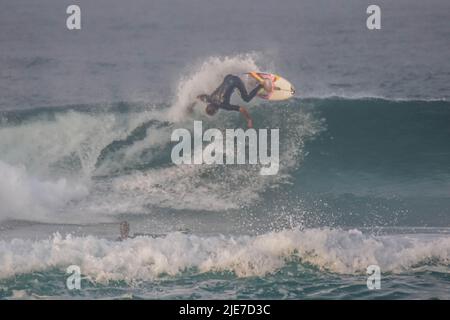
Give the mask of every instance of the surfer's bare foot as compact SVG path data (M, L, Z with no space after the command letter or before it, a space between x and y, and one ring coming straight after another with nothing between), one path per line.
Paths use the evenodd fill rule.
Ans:
M272 83L269 79L265 79L263 83L262 84L264 88L265 91L269 93L270 92L272 91Z

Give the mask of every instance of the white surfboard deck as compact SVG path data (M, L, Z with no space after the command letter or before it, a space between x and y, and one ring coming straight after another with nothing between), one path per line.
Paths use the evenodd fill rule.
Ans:
M248 87L255 87L259 83L265 83L265 87L271 88L271 90L267 91L263 88L258 92L257 96L263 99L273 101L279 101L288 99L293 97L295 93L295 88L289 81L282 77L278 75L269 73L259 72L250 72L245 74L246 78L244 81Z

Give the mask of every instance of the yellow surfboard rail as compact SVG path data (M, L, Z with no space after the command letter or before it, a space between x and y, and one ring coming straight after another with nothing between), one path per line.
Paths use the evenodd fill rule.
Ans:
M255 72L249 72L249 74L259 82L259 83L264 84L264 79L263 79Z

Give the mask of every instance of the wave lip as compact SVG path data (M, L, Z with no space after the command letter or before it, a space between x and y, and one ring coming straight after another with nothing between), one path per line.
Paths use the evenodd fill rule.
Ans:
M178 276L189 270L199 273L218 272L231 272L238 277L262 276L276 272L288 263L294 262L309 265L320 270L340 274L364 274L369 265L379 265L383 273L401 273L430 268L439 268L444 272L450 272L450 237L446 235L423 235L419 234L380 236L364 234L358 230L322 229L291 229L254 236L218 236L204 237L176 232L160 238L140 237L120 242L97 238L93 236L83 237L62 236L58 234L47 240L38 241L15 239L8 242L0 240L0 278L5 279L21 274L58 268L64 270L70 265L79 265L83 274L95 282L149 280L165 275L173 277Z
M374 204L397 197L406 204L390 204L378 211L391 223L392 212L411 212L406 225L422 226L424 220L429 226L446 226L449 177L449 103L444 101L397 101L374 99L353 100L338 98L324 99L293 99L287 102L264 104L249 108L256 124L261 128L280 128L280 173L275 177L261 177L257 172L259 168L248 166L204 166L197 168L173 165L170 160L170 132L177 127L191 128L193 118L188 117L177 123L167 121L168 113L182 111L185 100L181 99L180 104L151 106L123 103L111 106L86 105L58 110L50 109L3 113L0 122L0 161L6 164L14 164L13 175L3 172L0 194L9 204L0 208L0 219L5 216L42 222L50 220L28 210L31 206L19 207L29 199L38 208L57 209L62 207L51 203L71 202L70 189L81 184L89 188L89 197L80 202L79 207L62 208L54 217L59 222L68 222L68 212L78 211L74 216L77 223L85 223L86 216L103 221L100 215L113 216L122 213L147 213L149 206L158 208L202 210L207 207L213 211L232 210L259 204L266 200L263 196L272 187L283 188L288 183L293 184L301 198L307 193L337 195L346 207L354 209L346 196L370 197ZM205 127L232 128L245 126L238 114L223 112L213 118L203 118ZM235 62L253 63L251 59L233 57L205 62L208 75L212 66L221 66L215 77ZM35 191L32 187L46 182L59 184L58 190L67 189L65 193ZM28 187L23 184L17 189L25 195L23 202L12 190L13 182L18 176ZM61 201L41 201L48 194L61 195ZM179 92L182 97L191 92L184 87ZM193 82L205 80L194 73ZM361 214L369 207L357 205ZM75 190L74 199L79 199Z

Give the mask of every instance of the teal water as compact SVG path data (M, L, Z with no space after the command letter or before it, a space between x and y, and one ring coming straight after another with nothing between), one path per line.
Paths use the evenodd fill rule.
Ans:
M450 107L446 101L407 101L331 98L327 99L295 99L286 104L264 105L251 108L257 126L264 127L270 123L280 127L280 175L264 177L254 173L254 166L178 167L170 163L170 131L178 126L192 129L192 119L172 122L163 111L167 105L151 106L126 103L10 111L1 113L0 140L3 193L9 196L3 198L0 249L1 298L168 298L367 299L448 299L450 243L448 215L450 170L447 165ZM71 265L80 266L82 277L80 291L67 290L65 269ZM366 268L377 264L381 270L381 290L368 290ZM238 124L241 120L233 114L221 114L219 118L204 122L205 126ZM135 238L119 242L118 223L128 220Z
M171 0L155 3L144 0L131 0L125 11L121 0L77 1L82 10L82 30L75 32L65 29L65 3L53 0L17 0L4 3L0 12L0 193L0 299L106 298L127 299L211 298L336 299L449 299L450 245L450 92L448 0L403 0L380 2L383 29L370 32L365 25L367 4L358 0L309 0L251 1ZM194 120L202 120L205 128L243 128L246 122L236 113L222 112L207 118L200 103L191 116L185 110L198 94L212 92L227 73L240 75L251 70L274 72L288 78L296 87L297 97L286 102L269 103L256 98L248 106L257 129L280 129L280 171L274 176L260 176L258 165L202 166L175 166L171 160L171 133L179 127L192 131ZM66 269L73 264L81 270L81 290L68 290ZM381 290L367 289L367 266L378 265L381 272ZM117 242L120 221L128 220L133 238ZM236 94L233 103L243 103Z

